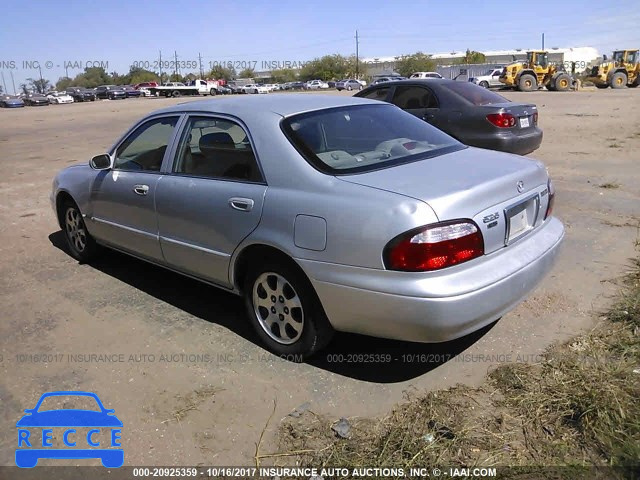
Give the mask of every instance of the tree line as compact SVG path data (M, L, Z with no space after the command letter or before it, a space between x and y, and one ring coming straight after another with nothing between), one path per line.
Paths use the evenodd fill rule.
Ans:
M333 54L314 59L308 62L298 71L290 69L271 70L271 81L279 83L317 79L326 81L357 77L362 78L367 77L368 65L355 57ZM132 66L127 74L121 75L116 72L107 73L102 67L85 68L83 72L73 78L61 77L55 84L56 90L64 90L71 86L91 88L106 84L129 85L154 81L162 83L172 81L187 82L199 77L195 73L177 74L160 73ZM479 52L467 49L465 56L447 61L433 59L431 55L421 52L395 57L394 72L407 77L417 71L435 71L438 64L477 64L486 62L485 56ZM238 78L256 78L256 72L250 69L240 71L222 66L216 66L206 73L207 78L223 79L229 81ZM42 93L48 91L52 85L49 80L29 78L21 87L23 91L33 90Z

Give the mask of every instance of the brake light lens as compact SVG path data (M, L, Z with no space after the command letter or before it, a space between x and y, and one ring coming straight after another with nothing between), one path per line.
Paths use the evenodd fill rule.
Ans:
M538 112L534 112L533 115L533 123L536 124L538 123Z
M486 117L489 122L496 126L500 128L509 128L514 127L516 123L516 119L512 114L506 113L493 113L495 114L490 114Z
M468 220L455 220L457 221L439 223L406 232L389 242L384 252L384 260L386 268L393 270L419 272L437 270L465 262L484 254L484 244L481 232L474 222Z
M555 188L550 178L548 181L548 204L546 212L544 218L545 220L550 216L552 215L555 199Z

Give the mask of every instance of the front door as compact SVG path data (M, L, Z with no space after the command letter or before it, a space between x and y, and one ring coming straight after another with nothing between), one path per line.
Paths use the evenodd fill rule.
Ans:
M122 141L112 154L114 158L113 169L99 172L94 181L91 190L91 211L88 219L93 223L92 234L98 239L113 246L150 259L161 261L163 257L159 242L155 204L156 188L161 177L160 170L167 148L172 139L179 116L166 116L149 120L138 127Z
M437 99L431 89L421 86L410 85L406 86L397 86L394 92L391 102L406 111L426 121L436 127L445 130L446 126L446 119L442 118Z
M173 268L230 288L229 269L231 255L244 238L258 226L261 216L266 186L245 130L241 125L231 119L202 115L194 115L189 117L183 130L171 172L160 179L157 186L156 197L160 242L166 262Z

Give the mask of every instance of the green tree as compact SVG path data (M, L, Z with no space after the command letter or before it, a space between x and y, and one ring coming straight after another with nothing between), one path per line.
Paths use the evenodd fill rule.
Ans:
M191 72L183 76L182 82L187 83L199 78L195 73Z
M42 94L49 90L51 84L48 80L44 79L39 79L27 78L29 88L37 92Z
M346 77L351 70L355 73L355 64L351 59L338 54L324 56L307 62L301 70L299 75L302 80L307 80L318 79L325 80L340 79Z
M461 64L481 64L486 63L486 58L484 54L480 52L467 49L464 57L458 60L454 63Z
M403 76L408 77L412 74L419 71L434 71L437 65L435 61L431 57L431 56L422 52L418 52L410 55L403 55L398 58L395 64L395 70Z
M253 69L249 68L242 70L238 75L239 78L252 78L255 76L255 72Z
M83 73L76 76L73 81L73 85L82 87L93 88L102 85L113 83L113 78L101 67L93 67L89 68L85 68Z
M271 70L271 77L274 82L279 83L293 82L296 78L296 73L294 69L288 68L283 69Z
M73 85L73 81L71 78L67 77L60 77L56 83L55 88L56 86L56 90L63 91L67 89L68 87Z
M128 75L128 84L135 85L140 83L147 82L157 81L159 77L158 73L152 71L137 67L131 66Z
M219 80L223 79L223 80L227 81L231 80L236 77L236 72L233 67L227 68L221 65L216 65L211 69L208 76L214 79Z

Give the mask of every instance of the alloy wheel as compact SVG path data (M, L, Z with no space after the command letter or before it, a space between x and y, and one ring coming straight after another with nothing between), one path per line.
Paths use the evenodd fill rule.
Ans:
M79 253L81 253L85 250L87 243L87 233L79 211L73 207L69 207L66 212L65 217L65 229L70 242Z
M291 345L300 339L304 328L304 313L301 300L293 286L280 274L272 272L264 272L255 280L252 291L252 300L254 312L259 325L270 338L282 345Z

